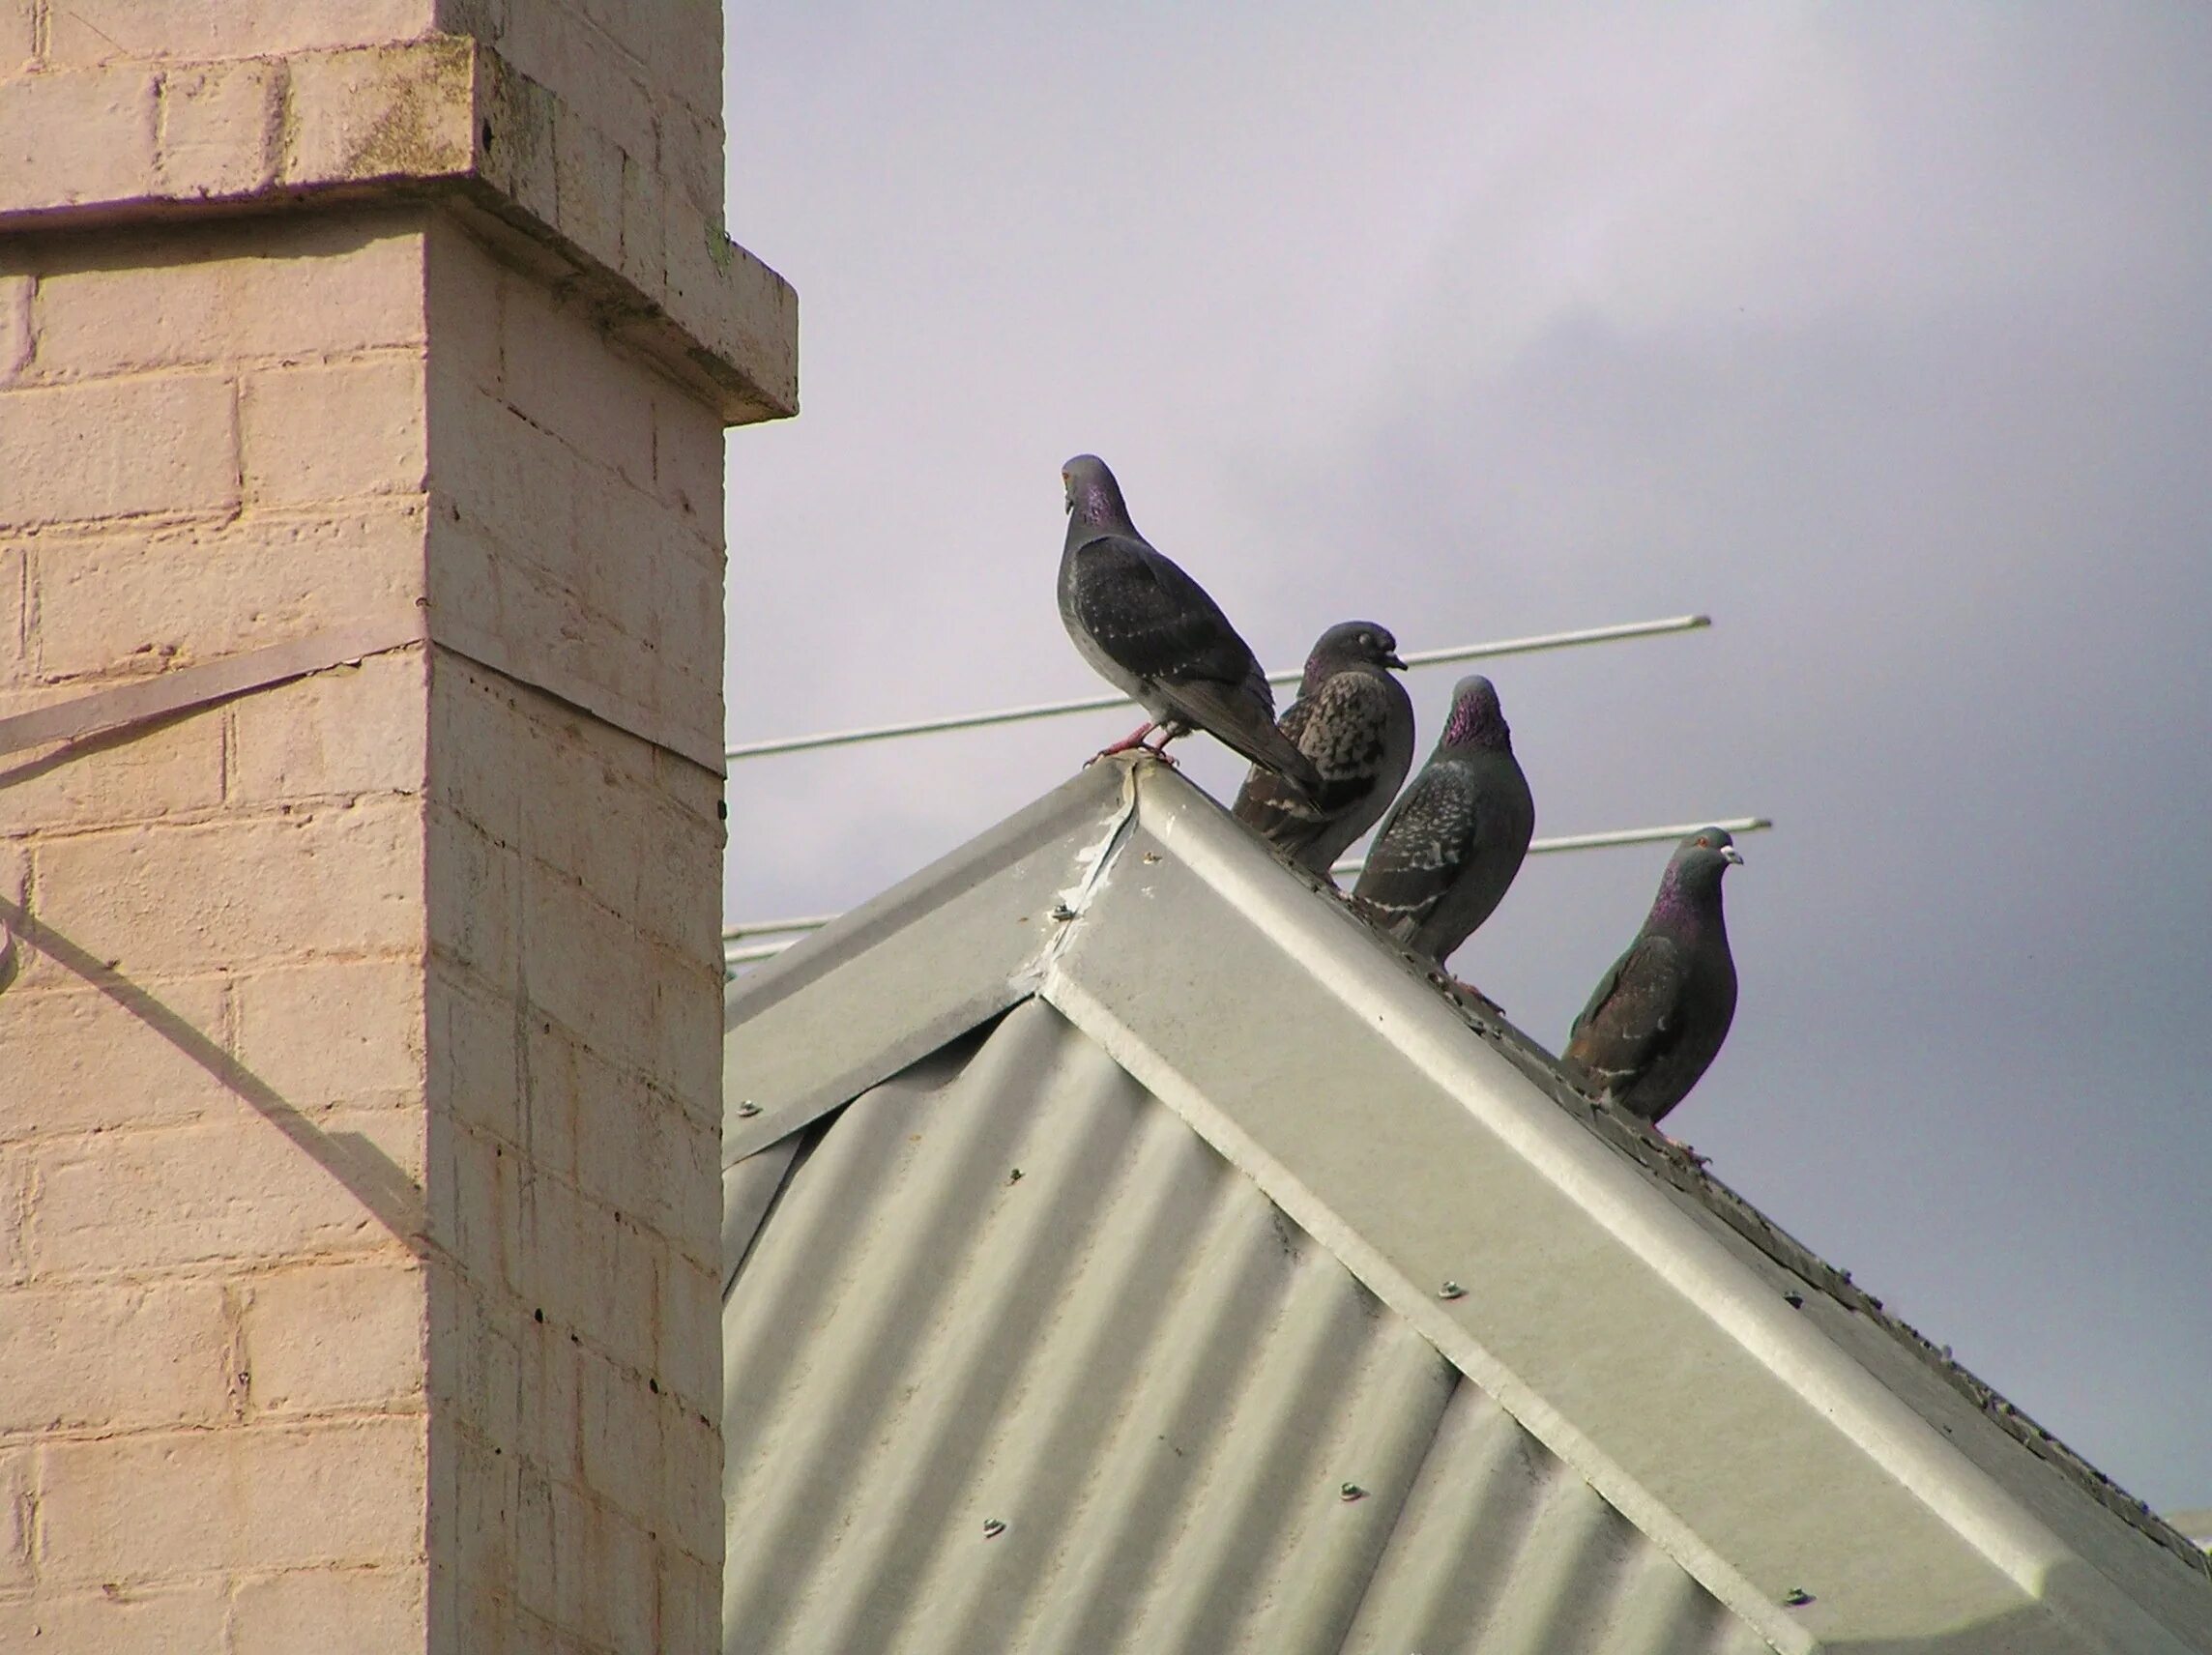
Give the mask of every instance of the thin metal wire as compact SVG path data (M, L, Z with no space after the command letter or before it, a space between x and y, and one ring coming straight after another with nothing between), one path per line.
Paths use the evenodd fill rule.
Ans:
M759 962L779 954L801 939L792 938L782 942L725 949L724 956L725 967L741 964Z
M1080 713L1132 705L1124 696L1106 694L847 730L738 743L725 749L725 758L731 761ZM1523 637L1415 653L1403 656L1409 668L1703 629L1711 625L1710 617L1699 614ZM1300 670L1269 674L1269 682L1280 685L1298 682Z
M1770 818L1747 817L1604 831L1531 840L1528 853L1532 855L1603 848L1683 838L1705 828L1719 828L1732 834L1764 830L1774 826ZM1335 863L1330 870L1332 877L1355 876L1364 869L1364 859Z
M835 913L780 919L740 922L724 928L722 935L725 942L749 937L809 931L822 928L839 916Z
M1595 849L1682 838L1704 828L1721 828L1733 834L1771 828L1771 818L1746 817L1549 837L1530 841L1529 855ZM747 921L724 928L725 964L750 963L774 956L800 940L797 936L778 942L733 949L726 944L747 937L817 931L837 918L837 915L821 915L775 921ZM1354 860L1336 864L1330 871L1337 878L1359 873L1365 863Z

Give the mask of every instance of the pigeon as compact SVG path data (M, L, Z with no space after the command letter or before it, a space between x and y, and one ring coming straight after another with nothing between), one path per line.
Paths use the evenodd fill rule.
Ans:
M1412 758L1414 724L1410 696L1388 669L1405 670L1390 631L1370 622L1345 622L1324 631L1307 659L1298 698L1280 719L1278 730L1313 762L1321 776L1321 789L1308 798L1284 785L1266 767L1254 766L1236 800L1233 812L1295 862L1325 878L1335 859L1380 817L1405 779Z
M1607 973L1572 1028L1562 1061L1567 1077L1586 1091L1609 1099L1637 1118L1654 1126L1685 1096L1716 1056L1729 1030L1737 999L1737 981L1724 924L1721 879L1729 866L1744 862L1727 830L1709 827L1684 839L1670 861L1649 915L1633 944Z
M1110 682L1143 705L1151 720L1105 753L1140 748L1163 758L1166 743L1199 728L1310 796L1323 782L1311 760L1275 727L1273 693L1256 657L1211 598L1181 568L1151 546L1133 526L1112 471L1094 454L1073 457L1062 468L1069 524L1058 579L1062 618L1080 653ZM1145 740L1156 730L1162 732L1156 746Z
M1354 889L1354 899L1374 924L1411 948L1441 964L1497 908L1518 872L1533 831L1535 807L1525 777L1512 752L1510 731L1490 680L1474 674L1456 684L1449 721L1426 766L1386 815Z

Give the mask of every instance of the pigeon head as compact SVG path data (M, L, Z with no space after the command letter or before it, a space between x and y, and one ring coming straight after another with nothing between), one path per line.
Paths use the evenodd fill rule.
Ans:
M1062 468L1065 508L1073 521L1087 526L1133 531L1118 481L1103 460L1092 454L1080 454L1066 461Z
M1669 898L1696 900L1717 899L1723 877L1728 867L1745 862L1741 853L1734 848L1732 835L1723 828L1707 827L1684 838L1675 851L1662 884L1661 905L1669 905Z
M1317 666L1340 667L1356 662L1403 670L1406 663L1396 654L1396 639L1387 628L1372 622L1351 621L1332 625L1318 640L1308 658L1307 671L1310 677Z
M1442 737L1443 744L1454 746L1475 746L1510 751L1510 733L1494 685L1485 676L1470 675L1456 683L1449 718Z

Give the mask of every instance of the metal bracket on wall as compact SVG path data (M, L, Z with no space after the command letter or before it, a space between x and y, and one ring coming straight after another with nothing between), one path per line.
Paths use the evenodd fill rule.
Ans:
M429 639L427 609L419 604L389 614L326 629L303 638L163 673L0 719L0 756L51 742L73 742L237 696Z

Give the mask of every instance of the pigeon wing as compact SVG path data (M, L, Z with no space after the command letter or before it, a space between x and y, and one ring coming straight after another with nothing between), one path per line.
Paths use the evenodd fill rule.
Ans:
M1600 981L1589 1002L1573 1026L1563 1058L1567 1064L1584 1072L1594 1090L1618 1095L1679 1042L1684 1028L1679 1006L1689 974L1689 960L1682 946L1664 935L1648 934L1640 937Z
M1284 851L1295 851L1313 841L1334 812L1322 803L1309 800L1268 768L1255 764L1236 798L1233 814ZM1279 732L1302 752L1306 750L1306 732L1319 701L1317 696L1296 700L1278 722ZM1324 771L1323 791L1325 796L1332 786Z
M1353 891L1381 927L1402 941L1411 938L1435 910L1458 877L1476 839L1477 814L1474 791L1460 767L1433 764L1413 781L1384 823Z
M1195 680L1240 686L1255 670L1252 654L1212 599L1172 562L1143 540L1107 533L1075 548L1071 601L1077 621L1112 658L1140 679L1168 684Z

